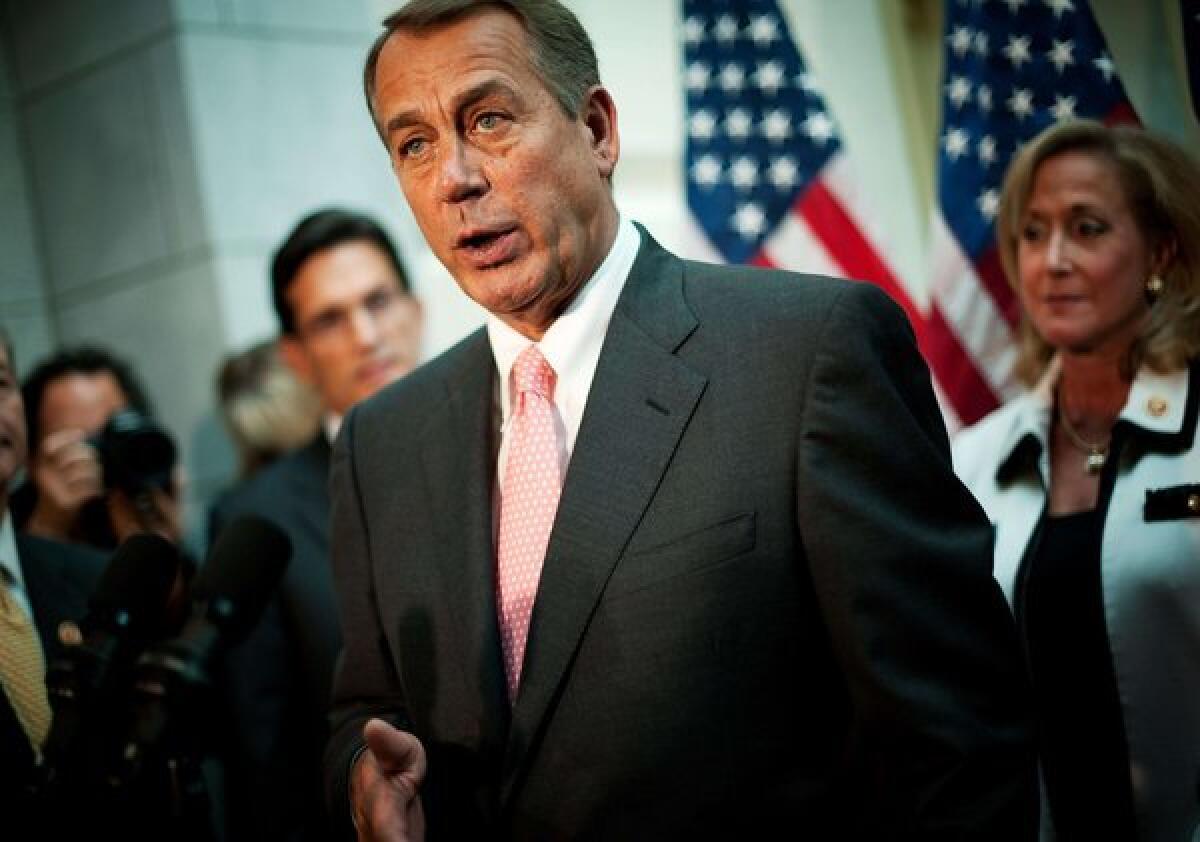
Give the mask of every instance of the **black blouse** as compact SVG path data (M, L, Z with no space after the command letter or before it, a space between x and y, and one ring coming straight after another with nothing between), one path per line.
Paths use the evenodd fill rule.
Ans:
M1040 537L1026 561L1017 614L1028 655L1033 679L1041 761L1048 802L1059 840L1133 840L1135 836L1130 768L1123 718L1107 635L1101 584L1102 509L1067 515L1042 517Z

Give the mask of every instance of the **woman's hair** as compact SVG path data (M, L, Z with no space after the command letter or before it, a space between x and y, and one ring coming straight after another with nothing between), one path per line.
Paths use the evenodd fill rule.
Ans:
M274 340L260 343L226 358L219 371L217 387L220 407L226 426L239 451L239 474L244 478L288 451L306 444L316 433L320 422L321 406L319 398L313 390L298 379L281 359Z
M1037 170L1048 159L1069 152L1086 153L1113 165L1126 200L1149 250L1166 254L1168 260L1161 274L1163 289L1150 306L1149 317L1124 363L1129 377L1143 364L1161 372L1179 369L1200 352L1200 169L1190 156L1173 143L1140 128L1129 126L1108 127L1093 121L1066 121L1050 127L1031 140L1012 161L1004 179L997 216L997 238L1001 261L1010 284L1019 291L1017 248ZM1038 381L1054 351L1038 334L1026 315L1022 319L1017 374L1028 386Z

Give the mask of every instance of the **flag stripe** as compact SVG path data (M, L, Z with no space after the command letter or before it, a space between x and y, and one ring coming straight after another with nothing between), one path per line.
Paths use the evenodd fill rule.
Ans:
M902 287L840 203L818 178L800 199L794 210L805 219L826 250L843 269L847 277L874 283L886 291L905 311L916 332L920 335L923 319L914 306L906 290Z
M977 367L971 354L967 352L942 314L935 302L926 317L925 341L931 367L942 391L950 402L958 421L964 425L970 425L984 416L999 404L998 397Z

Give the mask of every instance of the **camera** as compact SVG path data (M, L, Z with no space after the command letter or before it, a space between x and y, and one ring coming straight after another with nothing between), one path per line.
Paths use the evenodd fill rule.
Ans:
M88 439L88 443L98 452L106 490L121 490L133 497L151 489L170 490L177 457L177 448L168 433L151 419L138 411L127 409L112 415L100 431Z

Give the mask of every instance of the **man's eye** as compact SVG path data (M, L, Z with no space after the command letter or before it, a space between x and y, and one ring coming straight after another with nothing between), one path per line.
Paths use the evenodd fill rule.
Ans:
M502 116L495 113L484 113L477 118L475 122L477 128L482 131L487 132L493 131L500 127L502 120Z
M426 139L417 137L419 138L412 138L402 143L399 148L400 157L409 158L418 157L425 151L427 144Z
M1041 238L1042 234L1042 230L1041 226L1029 224L1025 226L1021 231L1021 238L1028 242L1035 242Z

